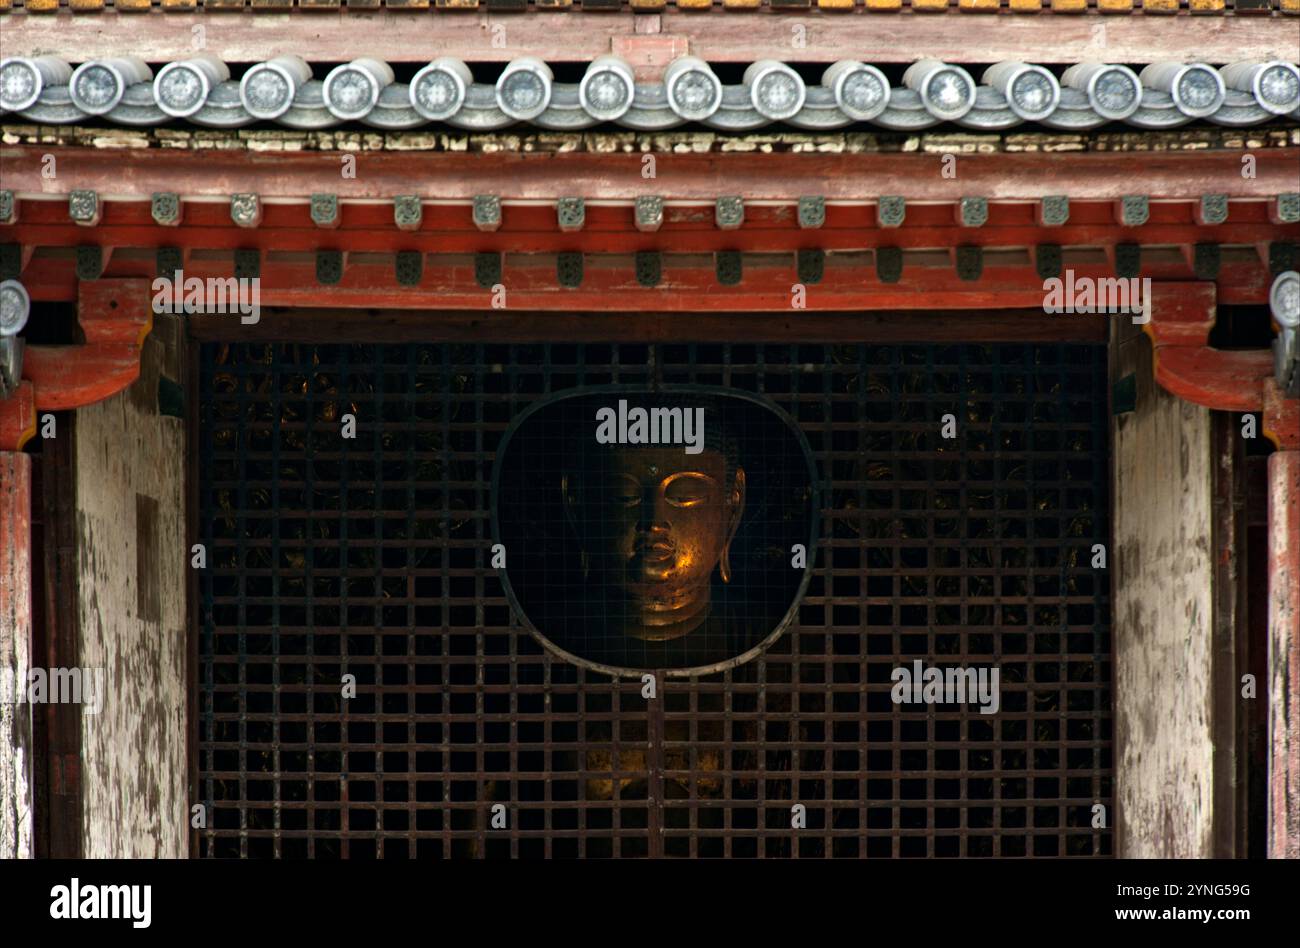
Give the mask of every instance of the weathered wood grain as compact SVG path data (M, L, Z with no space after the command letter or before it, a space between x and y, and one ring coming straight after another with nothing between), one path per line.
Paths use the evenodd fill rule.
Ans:
M1114 606L1112 625L1116 695L1115 746L1117 854L1124 858L1213 856L1213 609L1211 412L1166 393L1153 378L1151 341L1123 320L1114 324L1112 379L1136 375L1137 410L1113 417L1113 545L1110 580Z
M83 846L85 857L174 858L187 856L189 820L186 780L187 771L186 586L189 557L185 544L183 476L185 440L182 420L157 414L159 367L164 357L163 344L152 336L146 341L140 376L131 387L106 400L77 410L75 454L82 666L104 668L106 697L100 714L82 714ZM140 520L140 507L154 510L153 520Z
M1009 10L978 15L938 16L906 11L883 17L864 6L823 17L796 10L747 16L741 24L734 15L702 16L689 10L667 9L659 14L661 34L689 39L691 52L714 62L750 62L765 58L827 63L846 58L880 63L909 62L924 58L985 63L1008 59L1045 63L1068 63L1096 60L1139 64L1173 59L1222 63L1251 59L1296 59L1296 33L1264 17L1198 17L1194 29L1160 16L1028 16ZM42 16L12 15L5 25L7 56L64 55L83 60L135 52L157 63L191 56L191 28L201 23L208 27L208 52L230 62L257 62L267 57L271 38L277 54L293 53L318 62L345 62L360 54L380 55L394 62L423 62L447 54L469 62L501 60L503 51L485 40L494 24L506 25L506 56L534 55L555 62L588 61L610 51L612 38L636 32L636 17L570 10L559 30L553 15L529 16L469 11L453 16L413 16L401 10L349 11L346 16L325 17L308 10L222 12L219 22L202 12L102 12L93 16L75 16L68 9ZM797 48L790 43L794 25L804 26L806 43Z

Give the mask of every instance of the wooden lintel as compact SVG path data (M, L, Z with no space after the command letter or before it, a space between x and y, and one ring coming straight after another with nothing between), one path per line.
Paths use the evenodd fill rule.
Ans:
M571 289L558 286L556 253L504 255L501 281L507 292L505 307L514 310L631 311L790 311L798 277L795 253L745 254L742 283L731 287L718 284L713 254L662 254L662 280L651 288L638 282L634 254L587 256L582 285ZM1043 307L1043 281L1025 253L1019 262L987 261L979 281L961 281L946 254L907 253L897 282L882 282L872 252L828 255L821 282L806 287L805 306L813 311ZM259 286L260 306L433 309L441 311L494 309L494 293L478 283L473 254L425 255L418 284L407 286L396 283L396 255L357 254L336 284L319 284L315 256L306 253L263 254ZM71 262L63 257L37 257L21 278L34 302L72 300ZM1216 289L1224 304L1258 304L1268 299L1268 270L1259 261L1239 264L1222 274ZM185 278L229 279L235 266L231 254L195 254L184 267ZM153 253L119 255L111 278L153 280L156 267ZM1157 281L1187 281L1192 275L1180 256L1144 265L1143 274ZM1113 278L1115 272L1102 262L1070 264L1077 278ZM1105 321L1107 316L1058 316L1059 321Z
M1198 200L1206 193L1225 193L1229 199L1266 201L1300 189L1300 147L1267 149L1256 152L1256 176L1242 177L1239 151L1152 152L1139 155L1113 152L973 154L961 156L958 179L939 175L939 155L907 153L719 153L658 155L656 179L643 178L641 155L582 152L496 154L487 162L477 153L376 151L359 153L356 178L339 178L337 154L317 152L275 153L272 175L265 155L246 151L106 149L12 145L0 147L8 187L22 199L57 198L74 189L95 189L103 201L140 200L165 189L185 198L227 199L234 193L256 193L271 213L273 199L304 201L327 187L341 200L390 202L420 181L425 201L471 203L476 195L495 194L503 201L553 201L574 195L576 181L589 208L601 201L633 202L641 196L661 196L667 201L713 203L720 195L744 194L747 207L775 200L795 205L800 197L813 192L827 200L871 204L882 194L905 195L910 203L950 203L975 194L991 202L1036 202L1045 195L1067 193L1073 201L1113 201L1138 188L1153 201ZM44 156L51 154L74 171L48 181L42 174Z
M1296 59L1294 31L1270 17L1227 17L1197 20L1193 29L1184 17L1017 15L967 16L901 12L886 16L860 8L827 15L815 10L764 11L746 15L666 10L659 14L659 36L689 41L690 52L712 62L751 62L763 59L830 63L843 58L887 64L929 58L988 63L1011 59L1042 63L1068 63L1099 60L1138 64L1169 60L1226 63L1241 60ZM588 61L611 50L614 40L638 33L637 15L568 10L563 17L458 10L455 15L412 15L406 11L352 10L330 17L309 10L221 12L217 15L166 11L157 6L151 12L78 15L66 8L53 15L8 14L5 25L7 55L60 54L81 61L136 53L153 63L190 57L193 28L202 25L207 30L207 51L230 63L252 63L268 58L268 37L274 37L274 54L299 54L309 61L343 62L366 54L396 62L425 62L440 56L454 56L467 61L498 61L528 54L553 62ZM506 26L504 49L486 41L500 24ZM807 41L797 46L790 41L796 24L803 27Z
M151 254L156 247L175 247L183 253L255 249L270 253L340 250L357 256L413 251L434 254L473 252L534 253L577 251L600 254L626 254L641 251L705 253L728 249L765 253L791 253L804 248L828 252L868 250L880 247L925 250L960 244L1002 250L1033 247L1048 240L1059 247L1107 249L1133 240L1133 235L1107 223L1083 221L1046 230L1027 222L1028 210L1015 206L995 215L1000 223L962 231L949 224L929 224L921 214L901 228L883 229L865 221L860 209L832 210L833 226L801 231L789 215L761 215L738 231L720 231L682 216L655 232L636 231L631 210L602 208L626 213L592 213L587 228L579 232L513 227L486 232L473 229L468 216L449 211L420 231L401 231L389 224L327 230L304 226L306 211L295 221L284 207L276 224L251 230L203 223L167 228L136 220L128 204L110 205L109 221L89 233L70 234L72 225L44 222L35 214L10 230L6 238L32 248L65 248L77 244L76 236L113 243L119 249L103 272L114 273L124 255ZM1180 249L1187 273L1193 273L1193 245L1209 238L1234 249L1231 267L1267 262L1269 244L1287 232L1279 225L1247 220L1205 228L1177 219L1183 215L1170 212L1168 221L1154 222L1143 228L1139 239L1146 246ZM1243 261L1239 249L1253 256L1255 261Z

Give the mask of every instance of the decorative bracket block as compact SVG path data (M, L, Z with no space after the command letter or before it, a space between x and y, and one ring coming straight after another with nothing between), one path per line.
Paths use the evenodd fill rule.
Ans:
M394 197L394 221L399 230L410 231L418 230L422 223L422 203L419 195L399 195Z
M98 223L100 219L100 205L96 192L92 190L78 190L70 191L68 202L69 216L76 224L84 226L92 226Z
M1271 203L1270 212L1270 220L1276 224L1288 224L1300 222L1300 192L1277 195Z
M557 200L557 225L560 231L566 233L580 231L585 223L585 201L581 198L568 197Z
M502 209L500 199L497 195L474 195L472 205L472 214L475 227L480 231L491 232L498 230L502 222Z
M957 223L963 227L981 227L988 221L988 209L987 200L981 197L964 197L959 200Z
M1202 226L1223 224L1227 221L1229 212L1229 203L1227 194L1210 194L1203 195L1197 207L1195 217L1197 223Z
M803 229L819 229L825 224L825 198L818 196L799 197L797 214L799 227Z
M24 351L23 376L32 384L37 410L64 410L94 404L124 389L139 376L141 347L153 324L151 281L146 278L106 279L82 283L78 289L77 318L85 341L77 345L28 345Z
M635 211L635 225L637 230L641 232L653 232L659 230L663 222L663 212L664 202L661 196L643 195L636 198Z
M231 219L237 226L249 228L258 226L261 221L261 207L258 195L249 193L240 193L231 195Z
M898 227L902 225L905 219L905 199L901 196L880 196L877 207L877 222L879 227L886 228Z
M310 199L310 213L312 221L317 227L326 228L336 228L340 222L340 210L338 198L336 194L313 193Z
M1120 199L1118 210L1119 223L1126 227L1135 227L1145 225L1149 218L1149 202L1147 197L1142 195L1126 195Z
M178 194L169 192L158 192L151 195L151 216L156 223L161 226L178 226L181 221L181 202Z
M1216 410L1247 412L1260 411L1264 404L1266 386L1271 384L1274 371L1273 354L1268 350L1219 350L1209 346L1209 336L1216 319L1216 286L1212 283L1163 283L1152 281L1150 307L1151 320L1142 328L1152 338L1155 380L1164 389L1185 401Z
M718 198L715 204L715 223L718 228L724 230L731 230L740 228L744 221L744 207L743 198L739 196L726 196Z
M1068 196L1057 195L1043 197L1040 201L1038 208L1038 223L1042 226L1061 226L1068 222L1070 213Z

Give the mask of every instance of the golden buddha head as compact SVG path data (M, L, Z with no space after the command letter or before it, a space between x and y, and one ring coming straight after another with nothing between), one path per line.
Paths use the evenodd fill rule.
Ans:
M714 403L677 401L671 408L648 400L631 408L620 402L618 438L602 444L588 432L586 442L575 454L579 465L561 477L565 515L580 544L584 579L604 602L603 614L626 635L650 641L674 640L697 629L708 619L714 575L723 583L731 581L730 548L745 508L746 474L737 462L735 444L724 432L720 412ZM685 417L686 443L669 443L678 417ZM643 410L647 425L637 436L637 409ZM665 414L679 408L683 415ZM691 431L693 419L700 429Z

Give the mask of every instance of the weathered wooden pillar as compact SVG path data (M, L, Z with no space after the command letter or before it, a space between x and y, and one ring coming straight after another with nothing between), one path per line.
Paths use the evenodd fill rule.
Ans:
M163 381L179 392L184 329L180 317L157 316L139 359L139 377L124 391L76 410L72 452L76 519L77 653L83 667L103 670L105 693L101 711L81 714L82 853L88 858L182 858L188 854L187 680L186 591L190 555L185 545L185 423L159 405Z
M32 857L32 820L31 727L30 704L16 702L18 690L25 688L31 661L31 457L18 451L0 450L0 860Z
M1285 400L1271 380L1264 392L1264 426L1278 447L1269 458L1268 474L1269 548L1269 588L1268 685L1270 762L1269 785L1269 857L1300 859L1300 408L1295 400Z
M1110 559L1115 682L1116 855L1129 858L1214 856L1214 692L1212 514L1212 412L1166 392L1155 379L1151 342L1126 318L1112 322L1111 379L1119 391L1133 393L1133 408L1113 416L1112 530L1114 548Z

